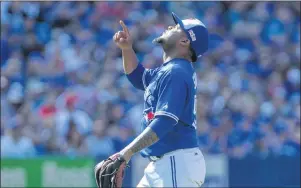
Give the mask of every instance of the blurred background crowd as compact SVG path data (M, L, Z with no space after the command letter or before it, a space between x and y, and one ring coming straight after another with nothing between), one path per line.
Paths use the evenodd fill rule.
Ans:
M300 155L300 2L112 2L1 2L1 157L26 157L46 155L87 156L97 157L110 155L118 151L133 139L140 131L143 107L143 92L136 89L130 84L123 72L121 52L112 41L113 34L120 29L119 20L123 19L130 29L139 61L147 68L154 68L162 63L162 49L153 45L151 41L162 33L172 23L171 10L183 18L196 17L203 21L210 31L210 49L195 65L198 76L198 133L202 152L211 154L224 153L231 157L240 158L249 155L264 157L271 155Z

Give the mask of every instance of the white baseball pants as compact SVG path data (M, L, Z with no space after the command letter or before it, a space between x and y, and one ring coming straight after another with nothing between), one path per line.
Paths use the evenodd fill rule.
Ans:
M174 151L166 154L161 158L154 162L154 161L150 162L144 171L144 175L137 186L138 187L174 187L172 188L181 187L200 187L204 183L206 171L205 161L202 153L199 148L192 148L190 149L183 149Z

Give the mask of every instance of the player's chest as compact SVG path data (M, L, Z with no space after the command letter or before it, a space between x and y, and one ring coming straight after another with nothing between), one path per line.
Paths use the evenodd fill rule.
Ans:
M160 83L163 72L158 72L156 75L150 82L146 88L144 95L144 100L147 106L151 107L155 107L156 104L158 100L158 96L160 87Z

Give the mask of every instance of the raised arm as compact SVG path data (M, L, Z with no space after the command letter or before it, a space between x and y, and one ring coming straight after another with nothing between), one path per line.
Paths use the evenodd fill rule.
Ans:
M123 64L124 70L126 74L129 74L133 72L136 68L138 64L137 58L135 53L132 47L133 42L128 29L126 25L125 25L123 21L120 21L120 23L123 29L123 31L119 31L114 35L113 39L117 46L122 50Z

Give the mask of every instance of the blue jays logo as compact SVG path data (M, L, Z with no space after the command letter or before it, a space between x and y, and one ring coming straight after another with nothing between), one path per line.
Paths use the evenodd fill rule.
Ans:
M148 125L154 118L154 111L152 106L151 108L149 108L145 109L143 113L144 115L144 117Z

